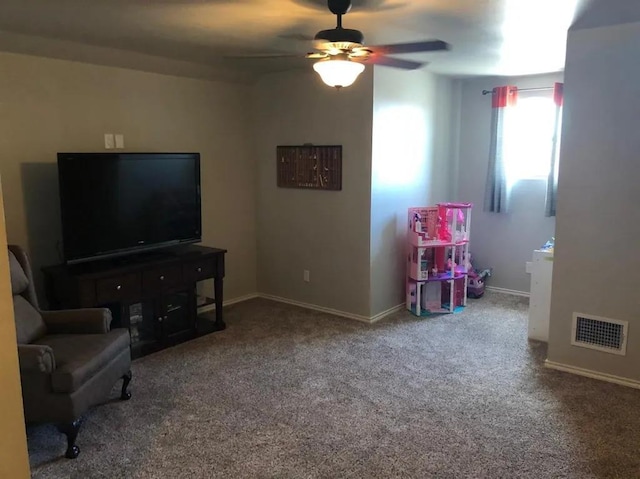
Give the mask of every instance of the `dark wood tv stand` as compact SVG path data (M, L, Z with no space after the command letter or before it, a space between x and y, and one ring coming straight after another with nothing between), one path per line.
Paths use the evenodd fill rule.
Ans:
M43 268L46 295L51 309L66 309L92 307L108 307L114 316L113 327L126 327L130 330L132 341L132 357L138 357L201 335L224 329L223 312L223 280L225 272L224 257L227 250L193 245L171 250L133 257L128 257L71 265L62 264ZM214 285L215 321L198 316L196 286L198 281L213 279Z

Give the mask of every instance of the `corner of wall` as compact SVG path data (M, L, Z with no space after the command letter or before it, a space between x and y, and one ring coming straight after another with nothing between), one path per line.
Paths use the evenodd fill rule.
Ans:
M452 102L452 83L449 78L426 71L402 71L381 67L375 71L373 104L370 253L371 271L371 286L370 315L374 317L403 303L405 292L405 254L406 216L408 208L446 200L450 198L451 169L450 162L453 107Z
M12 304L7 251L6 229L4 219L4 203L0 186L0 248L4 251L0 260L0 316L2 320L0 324L0 382L2 389L0 396L0 407L2 411L2 419L0 423L0 477L20 479L30 477L21 388L20 381L16 334Z
M452 113L451 115L450 158L451 162L450 164L449 201L461 201L459 189L460 161L460 146L461 138L460 136L462 108L462 81L458 79L453 79L451 87L451 109Z
M353 85L338 91L323 84L311 68L263 75L254 87L254 136L256 147L255 155L258 169L258 292L277 297L368 317L370 296L369 273L369 244L371 193L371 144L373 69L367 68ZM300 145L305 143L342 145L342 191L323 191L277 187L274 157L276 145ZM310 282L303 282L304 270L310 271Z

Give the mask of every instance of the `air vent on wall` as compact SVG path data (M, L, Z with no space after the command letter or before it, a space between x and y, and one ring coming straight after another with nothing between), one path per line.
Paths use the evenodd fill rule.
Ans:
M588 348L619 355L626 355L626 351L628 322L579 313L574 313L573 316L571 344L577 346Z

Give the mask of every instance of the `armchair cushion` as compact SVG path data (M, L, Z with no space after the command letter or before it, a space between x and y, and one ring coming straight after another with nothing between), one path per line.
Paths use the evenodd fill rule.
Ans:
M119 355L124 350L129 347L130 339L128 330L123 328L117 328L105 334L61 334L47 335L34 343L49 346L53 351L56 363L56 368L51 375L53 391L59 393L71 393L77 390L89 379Z
M13 302L17 339L18 344L26 344L31 343L35 340L40 338L46 334L47 330L44 322L39 312L22 296L18 295L13 295Z
M109 332L112 316L110 310L105 308L86 308L86 309L51 311L40 311L46 326L48 334L101 334Z
M20 370L23 373L40 373L49 374L53 372L56 366L53 351L49 346L44 345L18 344L18 350Z
M12 251L8 251L9 261L10 275L12 291L12 295L18 295L22 293L26 290L29 285L29 281L22 267L15 256Z

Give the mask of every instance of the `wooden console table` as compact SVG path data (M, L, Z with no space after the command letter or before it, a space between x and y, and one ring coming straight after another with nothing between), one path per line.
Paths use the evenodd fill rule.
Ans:
M130 331L132 343L132 357L138 357L201 335L224 329L223 312L223 280L225 272L224 259L226 250L200 246L187 246L180 249L150 253L139 256L118 258L74 265L59 265L43 268L46 295L51 309L66 309L92 307L108 307L113 313L113 327L127 327ZM198 317L197 306L196 283L212 278L214 282L215 322Z

